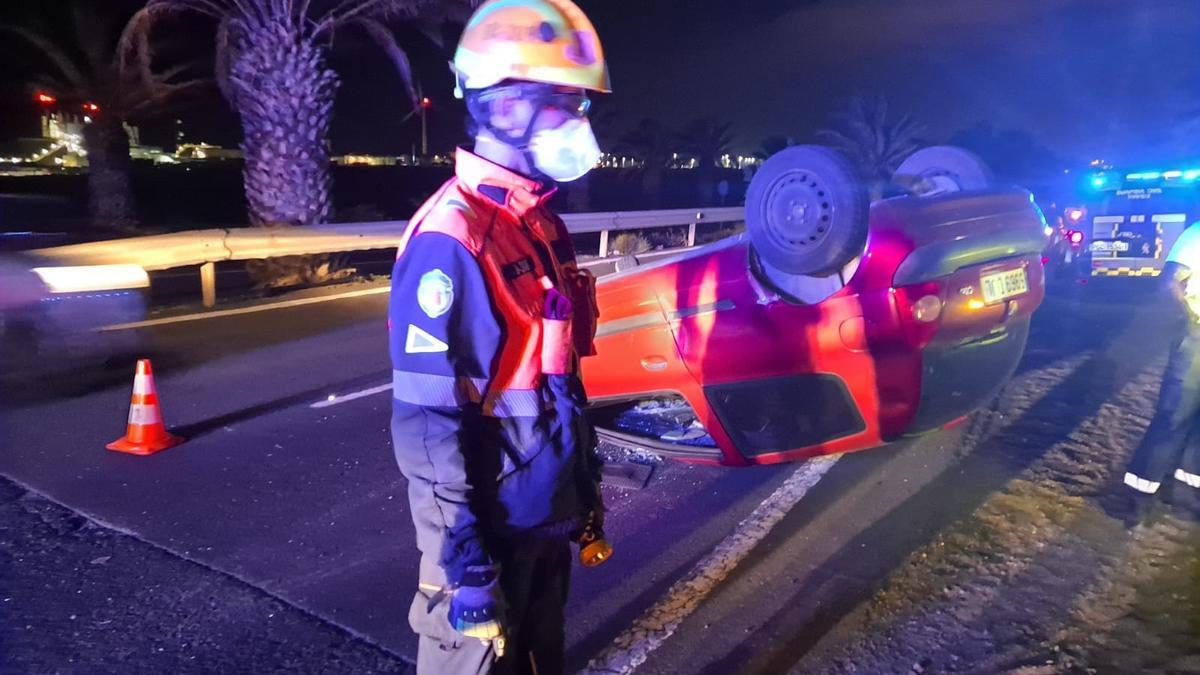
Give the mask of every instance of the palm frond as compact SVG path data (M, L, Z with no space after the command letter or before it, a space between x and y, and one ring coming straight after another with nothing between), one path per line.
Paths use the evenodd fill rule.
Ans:
M39 51L54 67L65 81L74 89L85 89L87 85L87 79L71 56L64 48L42 34L26 27L21 26L0 24L0 32L6 32L19 37Z
M76 2L70 5L72 39L83 59L81 64L86 66L93 81L104 77L112 73L112 45L108 41L111 37L112 22L110 18L97 12L93 5Z
M161 113L169 108L173 107L178 101L190 95L196 95L208 90L213 86L212 79L202 78L169 85L162 85L152 90L145 90L137 101L129 101L125 103L126 115L132 118L150 116Z
M362 28L385 53L389 58L399 74L414 107L419 104L417 93L413 85L413 81L411 65L407 54L399 45L394 35L381 23L371 18L360 18L354 23Z
M231 35L231 23L227 17L219 21L216 39L214 74L218 87L223 97L231 103L234 99L234 90L230 81L231 66L236 58L236 44Z
M155 13L166 13L193 12L215 18L220 18L229 14L232 7L226 4L227 0L150 0L145 9Z

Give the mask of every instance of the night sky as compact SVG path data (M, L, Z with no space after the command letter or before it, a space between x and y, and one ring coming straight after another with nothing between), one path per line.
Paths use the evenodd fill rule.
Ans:
M1077 162L1100 156L1126 163L1200 157L1200 2L1193 0L810 0L583 0L581 4L594 20L608 55L615 93L597 104L602 142L643 117L655 117L674 128L701 116L734 123L739 151L753 152L768 135L788 135L806 143L847 96L884 94L897 112L908 112L926 125L928 141L944 141L958 130L986 121L999 129L1024 129L1066 159ZM378 51L358 35L340 34L331 62L346 81L339 95L334 132L335 152L407 152L419 136L416 118L400 121L409 111L397 78ZM451 82L445 63L451 51L401 29L425 90L436 101L430 119L433 148L443 150L462 137L462 107L450 96ZM34 133L37 118L19 82L30 72L29 53L8 37L0 41L0 132L6 137ZM178 113L190 138L233 144L238 140L237 122L215 95ZM198 18L183 31L170 28L163 34L199 56L209 24ZM0 14L6 22L55 11L46 3L6 3ZM146 124L149 139L169 144L169 124Z

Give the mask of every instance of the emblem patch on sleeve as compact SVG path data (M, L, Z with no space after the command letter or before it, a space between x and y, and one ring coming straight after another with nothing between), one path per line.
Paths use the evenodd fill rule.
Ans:
M421 276L417 292L418 304L425 314L431 318L437 318L448 312L452 305L454 298L453 284L451 279L439 269L435 268Z
M448 344L413 324L409 324L406 339L405 353L435 353L448 351Z

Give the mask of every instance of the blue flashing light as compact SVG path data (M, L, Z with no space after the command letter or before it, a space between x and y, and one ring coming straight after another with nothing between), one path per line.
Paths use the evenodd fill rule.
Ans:
M1172 170L1170 171L1163 172L1162 177L1169 180L1172 179L1176 179L1182 177L1183 172L1179 170Z
M1091 185L1095 188L1103 188L1106 182L1106 178L1103 174L1092 176Z
M1130 181L1141 180L1143 179L1144 174L1140 173L1128 173L1125 178Z
M1200 169L1190 169L1183 172L1183 180L1195 180L1200 178Z
M1155 171L1153 172L1146 172L1142 174L1142 180L1155 180L1161 178L1162 174L1159 172Z

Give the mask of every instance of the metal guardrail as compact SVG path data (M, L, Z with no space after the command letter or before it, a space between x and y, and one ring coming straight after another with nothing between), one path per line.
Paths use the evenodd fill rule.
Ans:
M215 306L215 262L390 248L396 246L409 221L381 221L365 223L330 224L306 227L209 229L95 242L40 249L34 253L64 264L79 265L135 264L150 272L199 265L204 306ZM572 234L600 233L599 257L609 255L609 232L687 226L686 245L694 246L697 224L741 221L744 215L742 207L564 214L563 218Z

